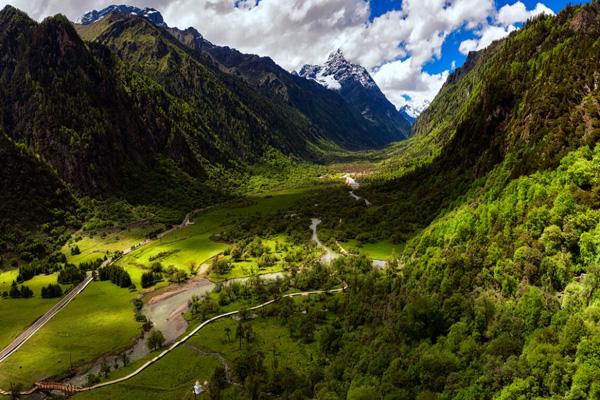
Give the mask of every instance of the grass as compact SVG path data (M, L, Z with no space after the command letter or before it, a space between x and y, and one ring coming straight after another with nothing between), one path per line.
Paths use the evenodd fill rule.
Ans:
M97 400L139 399L152 400L180 400L193 399L192 386L196 380L204 381L210 377L215 368L219 365L219 361L214 357L200 355L183 346L176 349L137 376L125 382L89 392L78 394L74 398L78 400L92 399ZM208 398L205 393L198 398Z
M29 299L14 299L10 298L0 299L0 318L2 329L0 329L0 348L4 348L26 328L55 304L60 299L43 299L41 296L41 288L51 283L56 283L58 272L50 275L39 275L24 283L27 286L32 289L34 293L34 297ZM13 280L16 280L18 273L17 269L0 273L0 292L8 291ZM64 290L68 286L63 286Z
M191 389L194 382L208 380L216 367L220 365L216 357L202 355L195 349L222 354L230 365L240 352L239 343L235 338L234 332L238 322L230 317L208 325L188 341L135 377L127 381L90 392L76 395L75 400L100 399L109 399L113 400L137 398L164 400L192 399ZM289 330L272 318L258 318L249 322L257 336L252 345L261 350L265 355L264 364L268 372L273 364L273 358L276 357L280 368L288 367L296 371L306 371L312 359L318 356L318 346L316 342L309 344L301 344L289 336ZM140 365L136 363L112 373L109 379L113 379L135 370ZM226 340L225 327L230 327L232 334L231 341ZM200 398L208 398L205 392ZM227 391L235 390L234 386L227 389Z
M136 295L126 289L122 289L109 282L94 282L50 321L20 349L0 365L0 387L4 388L9 387L10 383L21 383L28 388L36 381L42 378L61 374L69 371L71 361L74 366L86 363L107 352L121 350L131 345L133 337L139 332L139 324L134 321L133 307L131 301Z
M401 250L401 245L393 243L389 241L382 241L374 243L359 244L358 242L354 240L339 243L347 250L353 248L357 248L360 254L376 260L386 260L391 259L395 255L399 255Z
M108 352L119 351L131 345L133 337L139 332L139 324L135 322L131 300L138 294L120 288L109 282L94 282L46 325L20 349L0 365L0 387L9 387L10 383L21 383L27 388L41 378L62 374L69 371L71 361L75 366L89 362ZM297 189L259 195L211 209L194 216L194 224L166 235L160 239L129 254L118 262L128 270L136 287L141 288L140 279L145 267L151 263L150 259L163 254L158 260L166 267L170 265L189 271L225 250L229 244L211 240L217 234L238 223L247 216L257 214L266 215L290 206L305 196L307 189ZM78 241L67 244L63 250L70 261L75 264L103 257L105 253L124 249L143 240L148 231L144 229L131 229L104 235L87 236ZM26 300L0 300L0 310L3 326L6 320L11 329L2 329L0 340L7 342L54 304L55 300L43 301L37 298ZM28 282L38 297L41 286L55 281L56 277L39 276ZM187 388L195 378L185 372L182 377L172 376L173 382L179 382ZM0 274L0 276L9 286L15 272ZM70 249L76 242L82 254L75 256L70 255ZM174 389L173 398L180 398L183 392ZM235 274L241 277L244 271L241 264ZM271 270L280 270L283 266L279 264ZM28 305L25 307L15 307L16 303ZM176 388L179 383L173 383L169 388ZM182 365L179 360L173 365ZM171 393L170 389L165 389L165 393ZM153 377L147 382L155 382ZM163 282L158 285L165 285L169 283ZM125 397L128 390L122 392ZM195 370L205 364L201 363Z
M148 233L161 228L161 224L148 225L148 226L129 228L121 230L110 231L102 233L91 234L83 232L77 232L69 242L62 247L61 252L67 256L68 262L76 264L93 261L99 258L103 258L107 253L113 253L117 251L122 251L139 243L146 239ZM80 248L81 253L77 255L72 255L70 249L76 245ZM77 241L73 239L78 237L82 238Z
M149 259L156 257L162 253L167 255L156 260L161 262L166 267L171 265L188 272L201 265L228 248L229 244L212 240L214 236L233 226L246 216L257 214L267 214L290 206L302 198L307 189L298 189L270 193L249 197L248 201L238 201L227 204L222 207L208 210L194 216L192 225L175 231L146 246L142 247L124 257L117 263L126 269L130 274L134 283L140 288L140 280L145 268L153 262ZM241 265L233 272L231 277L251 276L250 270L246 275Z
M311 359L315 358L319 353L318 344L314 342L309 344L304 344L290 337L288 328L279 324L274 318L258 318L250 322L256 337L255 341L252 345L257 347L265 353L265 364L267 368L272 365L273 358L277 357L279 364L282 368L288 367L296 371L304 371L309 367ZM210 352L220 352L230 364L240 353L239 340L235 340L235 333L238 321L229 318L216 321L200 331L197 335L190 339L189 344ZM231 343L226 340L225 333L225 327L231 328ZM247 346L244 341L242 347Z

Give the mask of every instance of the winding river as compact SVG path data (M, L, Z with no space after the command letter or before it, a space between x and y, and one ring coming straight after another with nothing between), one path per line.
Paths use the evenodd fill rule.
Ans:
M162 332L166 340L166 344L173 343L184 334L188 326L188 323L183 316L189 309L192 296L203 297L212 291L216 285L206 278L194 278L183 284L170 286L169 290L151 297L145 302L142 312L153 323L155 328ZM102 362L112 366L116 363L123 366L119 356L104 356L97 360L84 371L66 382L83 387L87 382L87 374L99 374ZM321 258L322 262L329 263L341 255L323 244L318 238L317 227L322 221L318 218L311 218L310 229L312 233L311 239L324 253ZM144 337L140 337L132 347L126 351L131 363L149 354ZM355 194L355 190L360 189L360 184L348 174L344 175L345 182L350 188L349 195L357 201L363 200L368 208L373 204L366 199ZM270 280L281 278L284 273L280 272L262 275L262 279ZM186 216L182 224L175 228L179 228L191 224L190 215L200 210L196 210ZM373 266L380 268L386 267L387 262L383 260L373 260ZM241 278L223 282L227 284L246 281L250 278ZM347 253L338 243L343 254Z

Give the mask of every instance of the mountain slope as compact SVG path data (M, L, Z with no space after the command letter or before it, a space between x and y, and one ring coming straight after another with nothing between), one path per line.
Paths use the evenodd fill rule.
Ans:
M325 380L318 385L321 397L343 398L351 393L369 393L368 398L435 399L598 399L600 351L598 310L600 303L600 211L600 85L599 57L600 3L596 2L579 7L569 7L555 17L537 17L517 32L480 53L472 55L466 65L452 77L417 123L417 135L405 143L428 153L428 157L403 161L412 168L360 192L375 205L361 220L341 227L340 218L349 222L348 216L332 211L323 229L337 229L335 239L359 232L363 244L394 237L404 244L398 267L353 278L340 321L323 330L330 362L324 369Z
M267 144L286 152L308 158L315 155L307 148L309 143L327 139L311 126L310 121L295 109L269 101L239 80L220 71L206 58L183 45L167 32L143 18L117 13L113 13L94 24L78 27L80 33L87 40L92 40L108 47L130 66L159 83L174 96L181 98L204 117L207 128L214 132L218 132L227 149L231 149L245 160L257 160ZM223 134L231 131L231 135Z
M367 146L378 146L387 143L390 139L368 120L354 111L342 97L316 83L291 74L273 62L270 58L244 54L228 47L215 46L204 40L199 48L202 53L208 55L222 71L239 77L264 95L276 101L290 105L301 112L323 131L331 136L335 135L340 140L346 137L360 136ZM186 40L176 27L168 30L186 44Z
M393 135L397 138L405 138L409 136L411 123L387 99L364 67L351 63L346 60L340 49L331 54L324 65L306 65L300 70L299 75L308 79L314 80L333 91L338 91L343 98L350 104L352 108L374 124L383 132L389 135Z
M76 214L78 205L69 190L57 175L52 171L51 167L24 146L17 144L0 131L0 157L3 166L0 170L0 226L0 254L11 256L18 253L22 259L29 261L33 258L43 258L52 253L54 244L52 240L64 233L67 228L78 224ZM5 261L0 258L1 263Z
M270 58L242 53L232 48L214 45L208 41L193 27L183 30L173 27L166 27L161 19L152 12L150 20L160 27L164 28L187 47L210 59L212 64L225 74L240 78L254 89L270 99L284 109L291 108L299 112L311 122L311 130L315 130L323 137L327 139L331 138L339 145L356 149L359 148L380 146L391 141L406 138L409 128L404 124L400 127L393 125L385 126L380 123L375 123L371 118L367 118L349 104L336 92L324 90L322 86L290 73L277 65ZM95 28L89 27L112 12L119 12L147 17L149 11L131 7L122 7L112 6L102 10L89 12L78 20L83 24L81 32L94 32ZM83 33L90 39L95 38L94 34Z

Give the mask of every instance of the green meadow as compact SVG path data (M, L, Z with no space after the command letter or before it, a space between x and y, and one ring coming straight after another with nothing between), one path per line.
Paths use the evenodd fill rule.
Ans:
M132 301L139 293L120 288L110 282L95 281L41 329L21 348L3 363L0 369L0 387L9 387L10 383L22 383L24 387L28 387L41 378L64 374L69 371L70 367L87 363L109 352L117 352L130 346L134 338L139 332L140 324L135 322ZM193 224L174 231L155 241L132 252L117 262L129 272L137 288L141 289L141 276L145 268L154 261L159 261L166 267L171 265L189 272L227 249L229 244L217 240L216 235L240 223L248 216L267 215L292 206L306 195L307 189L297 189L254 196L200 212L192 218ZM0 315L10 328L0 331L0 343L6 344L54 304L56 300L42 300L39 294L42 286L56 282L56 275L38 276L26 282L34 291L35 297L31 299L0 299ZM62 249L71 263L77 263L94 260L109 252L122 250L142 241L149 231L144 228L116 231L105 235L83 236L77 242L73 239ZM258 269L255 258L236 262L228 276L211 278L219 280L252 275ZM195 378L184 373L180 376L172 376L168 380L175 382L172 386L165 385L165 397L156 398L181 398L182 392L177 385L188 386ZM283 236L263 239L280 260L272 266L261 269L261 273L280 271L283 267L283 252L275 250L275 241L284 241ZM0 288L8 288L18 272L12 271L0 274ZM182 365L181 357L189 356L187 351L180 350L171 357L173 365ZM76 243L82 253L72 257L70 249ZM195 353L193 358L185 362L194 362L199 356ZM202 369L206 362L198 362L198 368ZM145 382L155 382L158 378L152 377ZM168 282L161 282L157 286L166 286ZM121 393L129 393L128 388Z
M45 299L41 297L41 289L45 286L56 283L58 273L47 275L38 275L24 284L34 291L34 298L24 299L0 298L0 318L2 329L0 329L0 348L5 347L26 328L55 304L60 299ZM8 291L13 280L16 280L18 273L17 269L0 273L0 293ZM68 286L62 286L64 291Z
M134 338L139 332L140 325L135 322L132 301L136 294L118 287L109 281L92 283L16 352L3 362L0 367L0 387L7 388L12 383L21 383L25 387L29 387L36 381L42 378L62 374L69 371L71 363L75 366L88 362L107 352L123 350L132 344ZM23 304L34 299L25 299Z
M216 356L208 356L200 352L217 353L222 355L230 366L242 351L234 335L238 322L231 318L225 318L206 326L187 342L179 347L135 377L127 381L89 392L76 395L75 400L98 399L109 399L113 400L138 398L168 400L193 399L191 389L196 380L202 381L210 379L215 367L221 365ZM267 371L271 372L275 357L279 369L289 368L295 371L307 371L312 360L318 356L319 351L317 342L301 345L290 337L288 328L279 324L275 318L257 318L248 322L252 327L255 337L251 346L265 355L264 362ZM112 372L108 379L117 378L135 370L142 362ZM228 398L235 398L236 386L231 385L224 390L228 393ZM226 336L226 328L231 329L231 341ZM209 398L205 392L200 398ZM248 345L243 342L243 349Z
M344 242L340 242L343 248L349 251L354 249L358 250L359 254L364 255L372 259L381 260L387 260L399 255L401 250L401 245L393 243L389 241L382 241L374 243L367 243L361 244L355 240L351 240Z
M149 244L138 249L122 258L117 264L123 266L130 274L134 283L139 287L142 273L153 261L158 261L167 267L171 265L187 272L191 271L227 249L229 244L217 241L216 235L237 224L245 217L255 215L266 215L291 206L306 194L306 190L296 189L249 197L245 200L240 200L226 204L221 207L203 211L193 216L191 225L174 231ZM247 263L238 263L229 275L220 277L212 275L210 277L220 280L252 275L251 268L255 263L251 260ZM266 272L273 272L282 270L280 264Z
M68 262L76 264L93 261L99 258L103 258L108 253L113 253L118 251L122 251L145 240L150 232L163 228L163 224L152 224L147 226L135 227L101 232L85 232L81 231L74 234L72 238L62 247L61 252L66 255ZM70 249L76 245L79 249L81 254L72 255Z
M219 363L216 357L205 356L191 350L185 346L180 346L140 374L125 382L92 391L79 394L73 397L78 400L103 400L134 399L157 400L184 400L193 399L192 387L197 379L208 379ZM110 377L116 377L133 370L140 365L136 362L130 366L113 372ZM198 398L208 398L205 393Z

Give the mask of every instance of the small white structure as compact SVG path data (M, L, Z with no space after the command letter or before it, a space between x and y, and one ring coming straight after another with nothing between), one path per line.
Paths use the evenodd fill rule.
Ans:
M193 393L195 397L200 394L204 392L207 385L207 381L204 381L204 385L201 385L199 381L196 381L193 387Z

